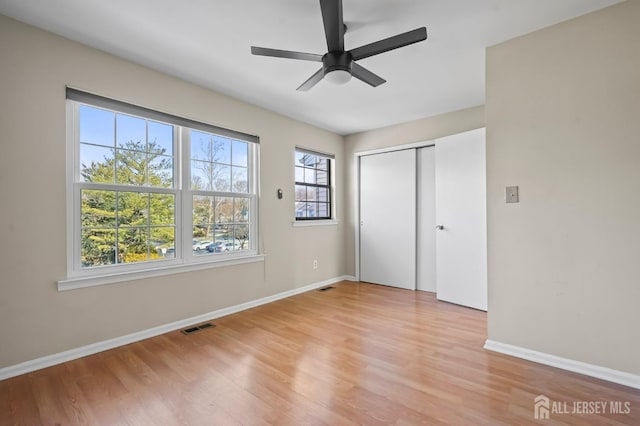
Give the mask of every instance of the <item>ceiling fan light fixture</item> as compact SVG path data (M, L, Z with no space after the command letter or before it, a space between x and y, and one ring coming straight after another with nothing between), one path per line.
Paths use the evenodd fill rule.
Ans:
M326 74L324 78L330 82L337 85L343 85L349 82L352 76L350 72L340 69L336 69Z

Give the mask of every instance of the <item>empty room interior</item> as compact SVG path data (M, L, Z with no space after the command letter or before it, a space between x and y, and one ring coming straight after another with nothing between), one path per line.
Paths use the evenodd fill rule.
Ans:
M419 424L640 424L640 0L401 0L152 1L0 0L0 424L48 425Z

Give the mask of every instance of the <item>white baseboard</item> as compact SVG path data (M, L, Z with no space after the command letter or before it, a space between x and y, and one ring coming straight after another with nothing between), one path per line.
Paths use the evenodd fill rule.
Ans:
M638 389L640 389L640 375L638 375L582 362L528 349L499 342L487 339L485 343L484 348L488 350L517 357L538 363L570 371Z
M237 305L224 308L200 315L115 338L76 348L59 353L38 358L0 369L0 380L6 379L90 355L146 339L193 325L225 316L255 307L339 282L344 280L355 281L355 277L349 276L341 276L290 290L259 299Z

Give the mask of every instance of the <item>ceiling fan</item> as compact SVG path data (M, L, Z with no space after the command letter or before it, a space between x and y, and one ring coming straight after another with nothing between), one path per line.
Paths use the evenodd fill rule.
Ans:
M352 76L374 87L379 86L387 81L356 63L356 61L395 49L425 40L427 36L426 26L346 51L344 49L344 35L347 29L343 21L343 13L342 0L320 0L320 4L328 50L328 52L323 55L251 46L251 52L255 55L268 56L318 62L322 62L322 68L315 73L296 89L300 91L307 91L325 77L336 84L344 84L350 80Z

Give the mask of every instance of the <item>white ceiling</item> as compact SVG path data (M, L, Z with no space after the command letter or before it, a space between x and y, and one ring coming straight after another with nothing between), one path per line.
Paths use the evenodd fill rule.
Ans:
M327 52L319 0L189 0L0 0L0 13L217 91L341 134L353 133L483 104L485 97L485 75L484 55L486 47L615 3L621 0L343 0L344 19L349 28L345 38L345 48L349 49L423 26L427 27L429 40L357 62L388 81L375 89L354 78L345 86L336 86L323 80L307 93L294 90L320 67L319 63L250 55L250 45L322 54Z

